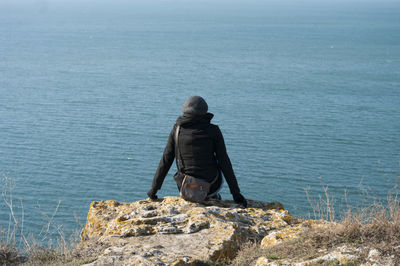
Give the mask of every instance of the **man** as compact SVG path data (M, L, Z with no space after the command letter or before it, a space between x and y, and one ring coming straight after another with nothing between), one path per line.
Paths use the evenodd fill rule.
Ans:
M160 189L165 178L177 154L175 147L175 135L178 124L180 126L178 146L179 144L180 158L182 159L183 169L177 168L184 173L206 181L210 183L217 177L217 181L212 184L208 196L210 198L221 199L219 192L223 182L221 172L221 170L228 184L231 193L235 202L247 208L247 202L241 193L229 158L226 149L223 136L218 126L210 123L214 115L208 112L208 106L205 100L199 96L191 96L182 106L183 115L178 118L171 132L166 146L153 180L152 187L147 194L152 199L157 199L156 193ZM174 177L180 190L182 179L179 170Z

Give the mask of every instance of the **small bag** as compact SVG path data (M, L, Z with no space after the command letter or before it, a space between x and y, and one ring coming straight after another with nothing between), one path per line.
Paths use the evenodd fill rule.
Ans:
M211 187L218 179L219 173L218 173L215 179L210 183L201 179L193 177L189 175L183 174L183 180L180 187L180 196L184 199L189 201L201 203L206 199L209 191ZM182 159L180 155L178 144L178 139L180 126L177 126L176 131L175 139L177 152L177 157L178 171L177 176L179 176L179 172L181 172L183 168L183 164ZM178 186L179 188L179 183Z
M184 199L190 201L202 203L205 200L207 196L211 186L211 184L203 180L189 175L185 175L182 184L180 192L180 196Z

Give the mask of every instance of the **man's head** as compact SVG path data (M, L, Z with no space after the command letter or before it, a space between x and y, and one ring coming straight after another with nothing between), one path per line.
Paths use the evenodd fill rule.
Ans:
M208 110L208 106L206 102L202 97L198 96L192 96L186 100L182 107L182 109L183 113L188 114L201 115L206 114Z

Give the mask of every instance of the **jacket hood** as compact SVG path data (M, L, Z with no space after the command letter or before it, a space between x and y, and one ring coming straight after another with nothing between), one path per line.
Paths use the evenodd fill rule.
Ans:
M201 115L196 115L184 113L181 117L180 115L176 121L176 124L182 126L180 125L195 124L202 123L209 124L214 115L212 113L208 113Z

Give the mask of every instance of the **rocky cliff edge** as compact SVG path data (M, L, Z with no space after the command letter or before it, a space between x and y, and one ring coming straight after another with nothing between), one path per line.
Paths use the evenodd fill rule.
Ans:
M275 232L275 241L286 236L276 234L285 228L292 236L298 229L288 230L288 229L305 222L290 216L287 210L284 210L282 204L276 202L266 203L249 200L249 207L244 209L232 201L210 201L205 204L191 203L177 197L166 197L158 200L142 200L130 203L121 203L114 201L97 201L91 203L86 224L81 233L82 244L95 242L106 247L91 265L117 264L122 265L186 265L195 264L201 261L220 260L230 259L234 257L241 243L251 240L262 240L265 236Z
M185 265L203 261L228 259L233 257L238 249L240 244L249 240L260 240L270 232L285 228L298 221L287 212L280 203L275 202L267 203L249 200L249 207L245 209L231 201L209 201L206 205L189 202L177 197L167 197L157 200L142 200L130 203L121 203L114 201L97 201L91 203L86 224L81 232L82 244L95 242L107 247L91 265L115 264L136 265Z
M94 260L88 265L207 265L202 262L221 261L228 261L234 257L241 246L251 240L260 242L260 248L265 250L296 242L286 240L296 239L304 241L302 232L308 233L310 229L333 234L344 225L315 220L298 219L289 215L288 211L283 209L282 204L276 202L266 203L249 200L249 207L245 209L231 201L211 201L204 204L191 203L176 197L167 197L153 201L148 199L129 203L121 203L114 201L99 201L91 203L86 224L81 233L81 249L96 250ZM317 250L313 256L307 255L303 258L271 258L271 256L255 258L252 264L259 265L352 265L358 261L357 265L395 265L394 259L388 255L383 256L374 247L354 245L346 242L326 249Z

